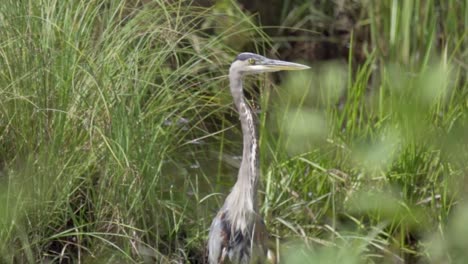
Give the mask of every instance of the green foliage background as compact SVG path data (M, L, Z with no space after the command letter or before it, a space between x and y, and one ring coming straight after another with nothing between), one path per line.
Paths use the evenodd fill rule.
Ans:
M139 1L58 1L50 0L28 1L0 0L0 263L204 263L204 245L211 220L235 180L241 143L237 116L231 104L226 74L230 63L238 52L249 51L312 65L311 71L255 77L247 79L248 98L260 107L262 166L261 209L282 263L462 263L468 256L467 222L468 94L467 70L468 66L468 1L417 0L413 1L325 0L260 1L217 1L213 3L151 0Z

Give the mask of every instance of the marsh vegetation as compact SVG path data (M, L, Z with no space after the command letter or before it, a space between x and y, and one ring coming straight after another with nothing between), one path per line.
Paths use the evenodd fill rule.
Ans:
M303 0L273 1L266 6L264 1L198 1L56 1L50 0L30 1L0 0L0 263L203 263L205 242L211 220L235 180L241 146L240 129L228 89L227 70L235 55L244 50L311 65L313 69L307 72L283 73L247 79L248 97L259 109L261 133L261 209L282 263L462 263L468 256L468 206L467 202L468 176L468 1L417 0L413 1Z

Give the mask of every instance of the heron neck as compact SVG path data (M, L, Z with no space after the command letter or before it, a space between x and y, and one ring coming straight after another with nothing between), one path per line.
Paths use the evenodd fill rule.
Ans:
M243 153L237 181L233 189L233 199L237 199L242 205L241 207L248 211L257 211L256 192L257 185L259 174L258 138L256 126L256 116L246 101L244 97L242 86L242 76L231 73L230 82L230 88L234 101L236 107L239 113L243 137Z

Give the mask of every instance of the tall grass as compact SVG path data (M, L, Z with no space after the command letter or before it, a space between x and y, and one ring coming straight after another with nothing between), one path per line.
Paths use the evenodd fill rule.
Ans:
M304 247L298 247L296 242L283 244L284 262L289 263L415 263L462 263L467 255L459 249L468 247L467 240L453 234L466 230L460 223L466 220L466 184L468 85L466 78L466 15L468 11L467 2L401 1L362 1L362 21L352 28L349 40L349 59L347 65L340 61L316 63L312 73L297 73L288 76L278 90L267 91L264 105L271 113L262 120L269 129L263 133L264 159L275 161L265 164L266 188L264 207L269 225L279 237L292 236L303 242ZM370 28L371 46L355 43L355 36ZM367 54L365 62L355 65L355 52Z
M223 43L224 35L207 35L214 26L204 26L203 22L213 17L209 10L192 6L185 1L171 3L156 1L143 5L120 1L2 1L0 8L0 106L1 169L0 258L4 263L68 262L95 263L137 262L152 259L165 262L171 259L188 259L187 252L194 247L199 253L207 223L194 220L205 215L206 209L199 204L199 185L206 186L215 179L186 173L193 159L191 154L201 150L195 139L211 136L210 120L219 120L229 106L219 100L229 95L224 91L226 68L234 53ZM246 23L250 19L242 14L235 18L238 23ZM243 28L254 33L256 28Z

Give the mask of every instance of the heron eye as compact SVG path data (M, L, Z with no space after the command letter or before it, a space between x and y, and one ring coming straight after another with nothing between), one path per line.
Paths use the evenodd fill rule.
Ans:
M251 65L255 65L256 61L255 63L255 59L251 58L249 60L248 58L248 63Z

